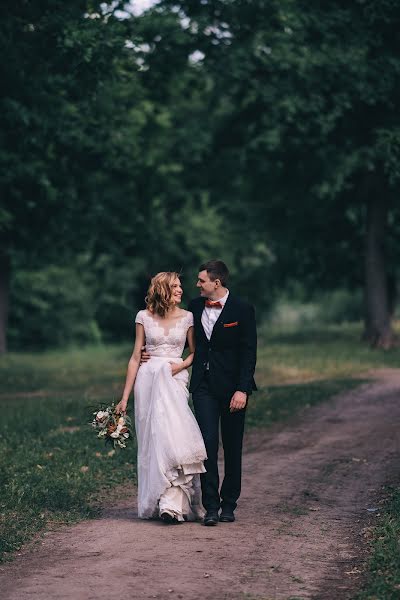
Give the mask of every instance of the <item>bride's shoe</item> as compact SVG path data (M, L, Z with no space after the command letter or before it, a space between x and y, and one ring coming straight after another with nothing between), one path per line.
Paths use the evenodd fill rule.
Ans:
M178 520L170 513L166 511L163 511L160 516L161 519L164 523L169 524L174 524L178 523Z

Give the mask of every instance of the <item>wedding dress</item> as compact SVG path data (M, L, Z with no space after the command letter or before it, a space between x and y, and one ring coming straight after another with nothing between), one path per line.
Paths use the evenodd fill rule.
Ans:
M164 329L168 324L145 310L140 310L134 320L144 326L146 349L151 356L150 360L140 366L134 385L135 415L135 423L138 447L138 517L143 518L154 518L166 512L179 521L200 519L205 514L201 502L201 495L199 474L205 472L203 461L207 458L204 443L196 420L188 404L188 373L186 369L172 377L170 362L182 362L182 355L189 327L193 326L193 316L191 312L187 312L168 328Z

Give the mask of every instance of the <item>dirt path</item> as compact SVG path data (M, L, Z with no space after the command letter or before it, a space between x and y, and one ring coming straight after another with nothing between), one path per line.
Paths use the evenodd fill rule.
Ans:
M247 437L244 465L243 490L235 524L221 524L213 528L187 523L174 526L137 520L133 498L126 498L122 505L106 511L100 520L86 522L45 535L40 544L24 550L15 561L0 568L0 596L9 600L104 599L115 597L126 599L172 599L255 600L301 598L342 600L350 597L359 584L366 552L365 537L368 533L366 526L375 518L377 502L382 493L381 486L394 477L399 463L400 370L379 371L379 379L340 396L336 400L307 411L299 422L276 431L251 432Z

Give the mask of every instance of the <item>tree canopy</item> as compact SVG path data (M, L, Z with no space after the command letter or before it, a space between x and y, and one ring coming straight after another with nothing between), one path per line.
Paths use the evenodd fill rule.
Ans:
M399 251L397 190L400 173L399 73L400 69L400 4L394 0L357 0L353 3L280 0L205 0L201 2L164 0L140 16L129 15L129 5L122 2L108 7L101 2L44 0L16 5L7 1L0 30L0 39L8 60L3 62L2 132L0 229L2 238L0 301L4 350L8 287L12 285L10 315L12 342L18 345L24 318L29 310L23 284L54 290L54 276L62 287L58 269L65 269L65 286L78 275L76 303L92 307L83 313L88 328L79 328L81 338L122 336L132 310L140 305L149 275L161 269L183 269L189 289L198 263L207 258L222 256L232 269L236 291L256 301L260 314L268 309L277 293L296 280L311 294L318 290L365 289L365 337L375 345L389 346L393 341L392 323ZM56 309L56 293L42 305L39 321Z

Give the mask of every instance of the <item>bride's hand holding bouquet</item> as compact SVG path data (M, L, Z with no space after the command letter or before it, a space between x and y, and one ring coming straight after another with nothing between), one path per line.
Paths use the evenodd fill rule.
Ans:
M104 439L106 443L110 443L115 447L126 448L127 439L131 436L131 419L126 414L126 410L127 402L121 401L115 408L113 403L112 405L93 412L94 418L92 422L92 426L97 432L97 437Z
M128 401L123 399L121 399L119 403L116 405L115 410L114 408L116 414L118 414L125 415L126 413Z

